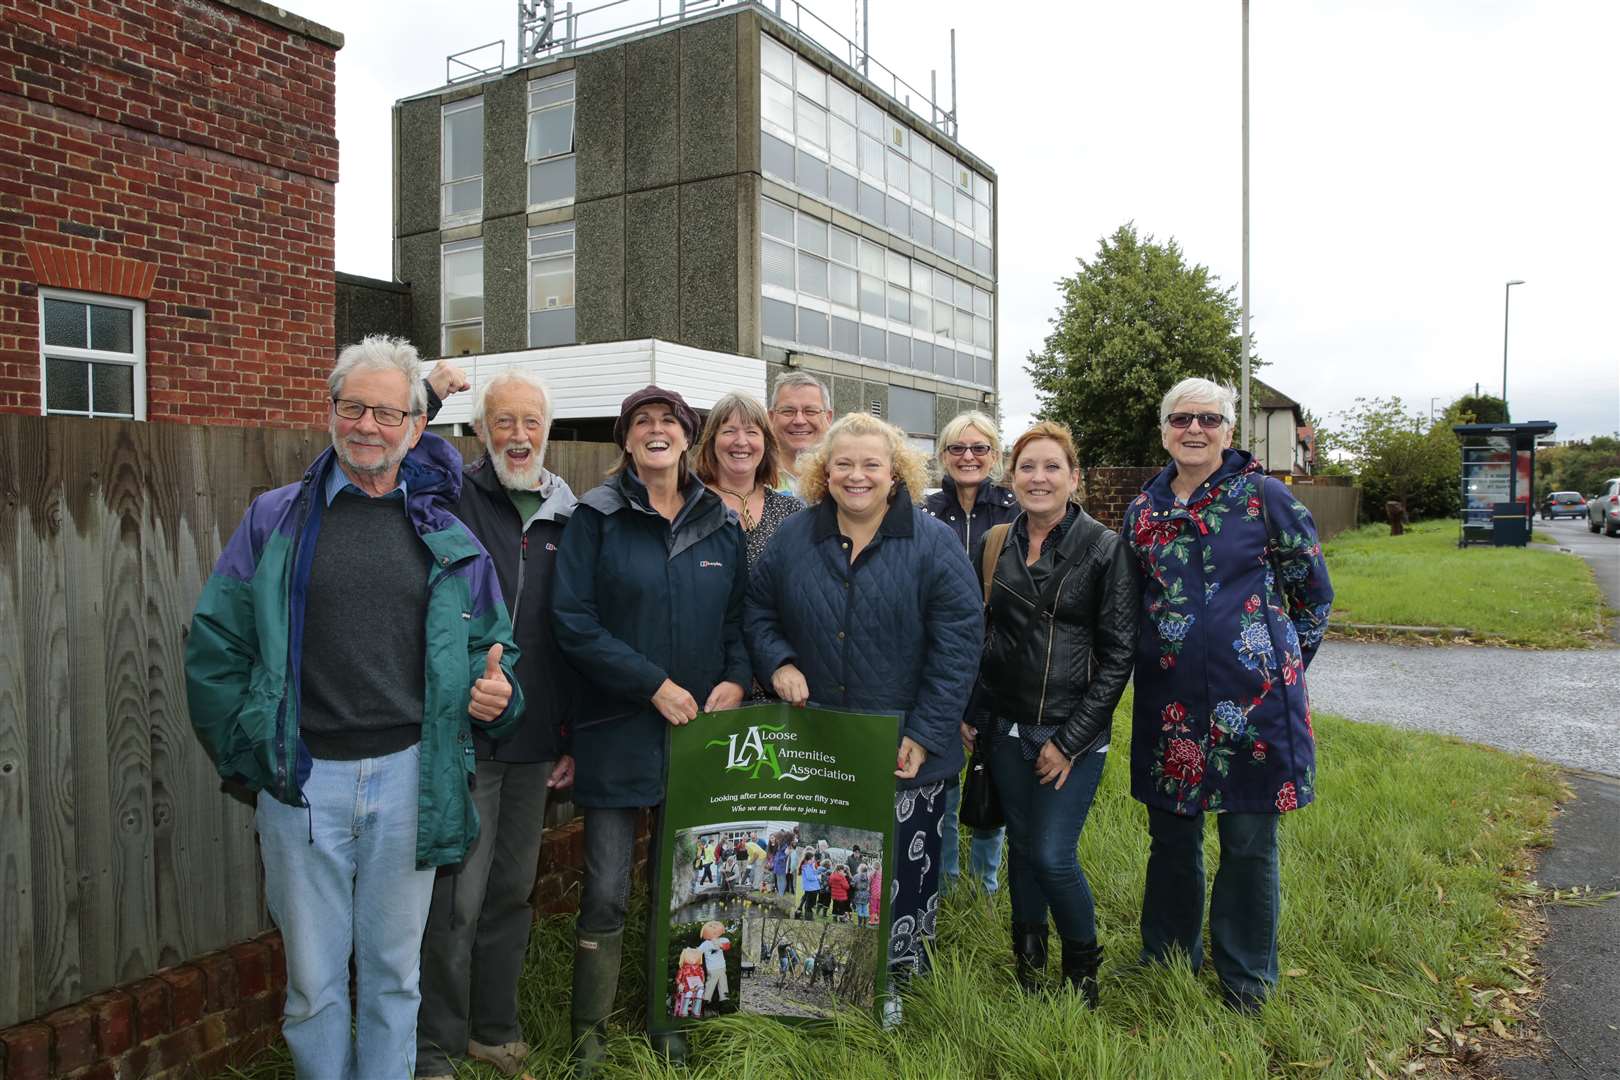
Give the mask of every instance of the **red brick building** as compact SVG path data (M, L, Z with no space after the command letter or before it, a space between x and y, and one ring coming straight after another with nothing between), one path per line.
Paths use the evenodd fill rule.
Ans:
M334 185L339 175L335 123L335 57L342 35L257 0L128 0L92 6L75 0L7 0L0 26L0 411L295 427L324 426L324 379L334 351Z

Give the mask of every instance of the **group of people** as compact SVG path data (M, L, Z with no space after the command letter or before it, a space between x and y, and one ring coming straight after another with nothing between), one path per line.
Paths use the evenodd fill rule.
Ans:
M467 380L444 363L424 382L414 348L375 337L344 350L329 380L332 445L298 482L256 498L203 590L186 648L192 722L222 775L256 793L269 905L288 949L285 1035L300 1076L449 1075L464 1056L515 1074L526 1056L516 999L547 792L570 785L584 818L584 873L573 959L573 1051L583 1073L596 1066L617 989L640 811L664 802L664 728L756 699L898 714L892 856L867 863L868 922L889 903L891 990L926 971L943 867L955 868L954 813L965 748L985 750L1005 814L1017 978L1032 988L1045 966L1049 920L1058 924L1064 979L1095 1004L1101 951L1077 843L1103 768L1114 708L1134 672L1131 793L1147 805L1151 847L1140 927L1144 960L1203 959L1203 814L1217 814L1222 852L1209 919L1215 967L1233 1006L1255 1009L1277 981L1277 818L1314 797L1314 746L1303 674L1324 629L1332 593L1308 513L1248 455L1230 448L1235 404L1230 390L1196 378L1177 384L1161 402L1161 434L1171 462L1131 505L1117 534L1080 509L1078 453L1067 429L1044 421L1018 437L1004 463L994 421L974 412L951 422L938 446L946 486L925 503L929 463L901 430L865 412L834 417L826 385L799 369L777 378L768 406L740 393L721 398L703 419L674 391L652 385L625 398L613 433L622 455L606 481L578 498L543 463L552 405L541 382L514 370L481 384L472 415L486 455L464 469L453 447L424 430L433 409ZM858 908L862 870L828 867L828 898ZM973 874L994 876L1000 838L975 836ZM799 864L799 892L824 891L819 859ZM684 1060L680 1033L654 1035L657 1050ZM348 988L350 955L359 981L352 1032ZM885 998L885 1022L900 1021L898 992Z

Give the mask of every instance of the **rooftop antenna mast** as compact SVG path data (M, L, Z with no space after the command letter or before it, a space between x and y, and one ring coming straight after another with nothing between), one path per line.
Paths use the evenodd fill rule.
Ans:
M957 99L956 31L953 27L950 32L950 80L951 102L948 112L938 105L938 90L937 69L931 69L930 76L931 85L930 96L931 122L953 139L958 138L957 107Z
M518 0L519 26L519 63L537 59L548 49L557 43L556 0ZM572 20L572 3L568 3L566 19L569 24Z

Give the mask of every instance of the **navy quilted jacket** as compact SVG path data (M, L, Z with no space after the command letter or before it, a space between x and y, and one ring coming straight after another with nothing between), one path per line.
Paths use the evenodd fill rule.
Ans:
M828 707L903 714L902 730L929 754L917 777L900 785L908 788L958 776L963 763L958 727L976 675L982 644L982 597L961 544L949 527L913 505L902 484L875 537L851 564L831 498L784 521L753 570L744 610L745 635L758 677L764 682L784 663L794 663L805 675L812 703Z

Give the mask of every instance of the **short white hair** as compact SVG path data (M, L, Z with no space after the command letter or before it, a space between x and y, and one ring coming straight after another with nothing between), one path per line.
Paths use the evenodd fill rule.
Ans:
M421 362L416 348L407 340L383 335L370 335L342 350L328 380L330 398L340 398L347 377L355 371L368 370L398 370L407 380L411 415L425 414L427 406L427 390L421 376Z
M1237 395L1233 388L1201 377L1189 377L1178 382L1166 393L1161 402L1159 413L1161 427L1165 425L1176 406L1184 402L1209 403L1217 406L1227 425L1235 425L1235 408Z
M782 390L800 386L813 387L820 392L824 409L831 410L831 393L826 384L814 376L802 370L787 370L778 375L773 382L769 407L774 408Z
M486 411L487 395L499 387L515 383L532 389L541 396L543 427L548 438L553 418L553 403L549 388L541 378L528 372L516 369L507 369L480 384L476 393L471 416L471 423L476 430L483 431Z

